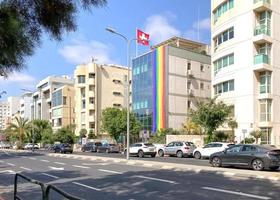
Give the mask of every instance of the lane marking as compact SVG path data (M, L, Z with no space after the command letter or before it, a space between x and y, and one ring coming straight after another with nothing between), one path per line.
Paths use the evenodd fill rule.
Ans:
M85 187L91 189L98 191L101 191L101 189L93 187L83 184L76 182L71 182L74 184Z
M90 167L85 166L73 165L71 166L78 168L89 169Z
M122 174L124 173L120 172L109 170L102 169L98 169L99 171L111 173L116 174Z
M109 163L82 163L82 165L91 166L100 165L104 166L105 165L109 165Z
M139 175L135 175L137 176L132 176L135 177L145 179L157 181L168 183L175 184L177 184L177 182L169 180L162 179L150 177Z
M6 173L11 174L15 174L16 172L12 170L3 170L5 171L0 171L0 173Z
M28 171L32 171L32 169L23 167L20 167L20 168Z
M28 158L32 160L38 160L36 158L30 157Z
M6 164L11 166L15 166L15 164L10 163L6 163Z
M53 170L64 170L64 168L62 167L60 168L58 167L49 166L47 167Z
M65 165L65 163L59 162L53 162L60 165Z
M44 159L40 160L40 161L45 162L51 162L47 160L42 160Z
M59 179L59 177L49 174L45 173L40 173L43 175L51 177L57 179Z
M244 196L258 199L267 200L272 199L269 197L256 195L244 193L242 192L236 192L228 190L221 189L217 188L207 187L202 187L202 189L214 191L219 192L233 194L241 196Z
M5 161L0 160L0 163L3 163Z

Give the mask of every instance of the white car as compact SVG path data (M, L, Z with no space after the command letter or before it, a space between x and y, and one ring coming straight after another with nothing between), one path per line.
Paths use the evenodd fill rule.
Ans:
M220 152L234 145L235 144L230 143L214 142L206 144L204 147L201 148L201 147L196 148L193 152L194 157L197 159L206 158L206 157L209 158L211 154L218 152Z
M157 153L156 148L153 144L149 143L134 143L136 144L132 144L129 149L129 154L131 155L135 155L139 157L144 157L146 155L150 155L151 157L155 157ZM125 148L124 154L126 155L126 150Z
M33 144L31 143L27 143L24 147L24 149L33 149ZM39 146L36 144L34 144L34 149L39 149Z

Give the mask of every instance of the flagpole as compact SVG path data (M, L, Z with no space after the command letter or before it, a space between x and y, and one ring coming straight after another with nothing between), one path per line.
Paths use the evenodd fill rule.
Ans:
M138 40L136 39L135 42L135 57L138 57ZM138 28L136 26L136 30L135 34L136 32L136 37L134 38L138 38L137 36L137 32Z

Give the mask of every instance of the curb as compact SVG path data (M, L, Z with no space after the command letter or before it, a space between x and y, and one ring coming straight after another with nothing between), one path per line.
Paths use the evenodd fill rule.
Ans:
M60 154L48 153L47 156L68 158L85 160L98 161L102 161L122 164L126 164L134 166L139 166L143 167L160 169L164 170L183 171L188 171L196 173L207 173L226 176L227 177L235 177L251 179L265 180L274 181L280 181L280 172L254 171L239 169L219 168L215 168L208 166L202 166L182 164L168 163L159 162L153 161L149 161L141 160L143 161L135 160L128 160L121 158L112 158L97 156L75 155L66 155Z

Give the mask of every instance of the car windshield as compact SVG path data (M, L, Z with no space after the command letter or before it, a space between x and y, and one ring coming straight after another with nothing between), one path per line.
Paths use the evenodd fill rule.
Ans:
M153 147L155 146L151 143L146 143L144 145L149 147Z
M188 146L193 146L195 144L191 142L186 142L184 143Z
M95 143L96 146L102 146L102 143Z

